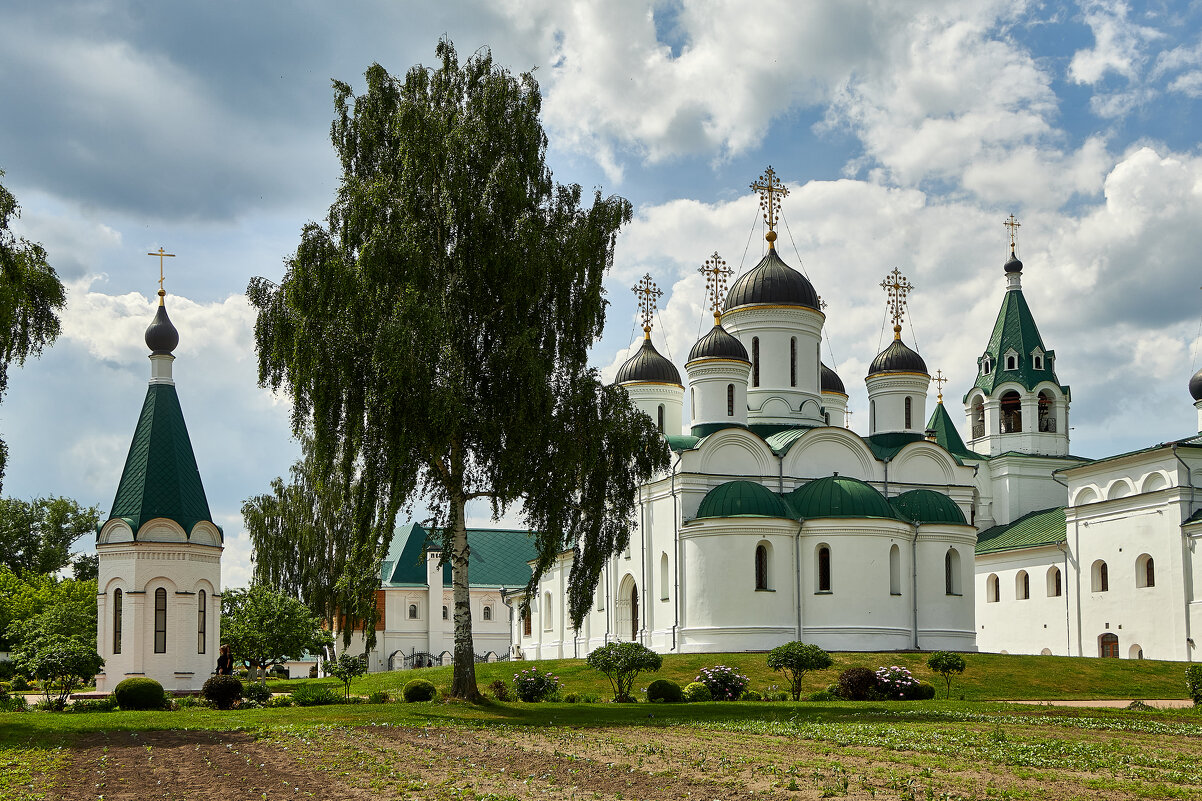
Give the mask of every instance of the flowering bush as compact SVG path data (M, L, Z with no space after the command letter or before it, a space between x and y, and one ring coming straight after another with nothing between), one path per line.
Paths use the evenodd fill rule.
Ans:
M740 698L750 682L748 677L725 665L718 665L712 668L702 669L695 681L704 684L710 691L713 700L717 701L736 700Z
M886 698L905 699L911 697L918 689L919 683L907 668L896 666L878 668L875 672L877 691Z
M513 682L515 693L522 702L537 702L549 699L558 695L562 685L558 677L551 672L540 673L537 668L531 668L514 674Z

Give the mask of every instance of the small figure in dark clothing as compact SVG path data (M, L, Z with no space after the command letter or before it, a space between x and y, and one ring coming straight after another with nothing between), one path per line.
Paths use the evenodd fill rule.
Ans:
M220 654L217 661L216 670L218 675L232 675L233 671L233 659L230 653L230 648L228 644L223 644L220 648Z

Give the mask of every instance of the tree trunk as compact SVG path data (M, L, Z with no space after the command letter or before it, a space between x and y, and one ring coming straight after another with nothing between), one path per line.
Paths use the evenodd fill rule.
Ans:
M477 686L468 577L469 552L466 532L464 495L461 489L452 489L451 498L453 523L450 554L452 569L454 616L454 660L451 696L475 703L483 700Z

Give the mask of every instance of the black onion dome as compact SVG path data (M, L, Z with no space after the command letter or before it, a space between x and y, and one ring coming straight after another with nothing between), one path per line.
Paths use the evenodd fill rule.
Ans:
M145 332L145 343L152 353L158 355L171 353L178 344L179 340L178 332L169 319L165 307L162 303L162 296L160 296L160 302L154 319Z
M918 353L908 347L899 339L895 339L887 348L877 355L871 364L868 375L891 372L903 372L929 374L924 361Z
M636 382L656 382L673 384L683 386L678 371L672 362L658 353L649 338L645 338L639 351L620 367L614 383L620 384Z
M712 358L736 360L750 363L746 349L739 340L730 334L720 325L715 325L713 329L696 342L689 354L688 358L689 362L699 359Z
M1004 270L1007 274L1016 273L1021 273L1023 268L1023 263L1018 259L1013 250L1011 251L1010 257L1004 265Z
M1189 390L1192 397L1196 402L1202 400L1202 368L1198 372L1193 375L1189 383Z
M821 384L820 388L822 392L834 392L846 395L847 393L844 385L840 378L835 371L824 364L820 362Z
M770 250L757 266L742 276L731 286L726 299L725 309L730 310L738 306L758 304L801 306L819 310L818 295L810 282L801 274L784 263L774 248Z

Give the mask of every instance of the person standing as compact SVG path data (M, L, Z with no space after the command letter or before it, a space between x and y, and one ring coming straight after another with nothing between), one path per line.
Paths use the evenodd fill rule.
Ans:
M220 646L220 654L217 661L216 672L219 675L233 675L233 659L230 653L230 647L227 643Z

